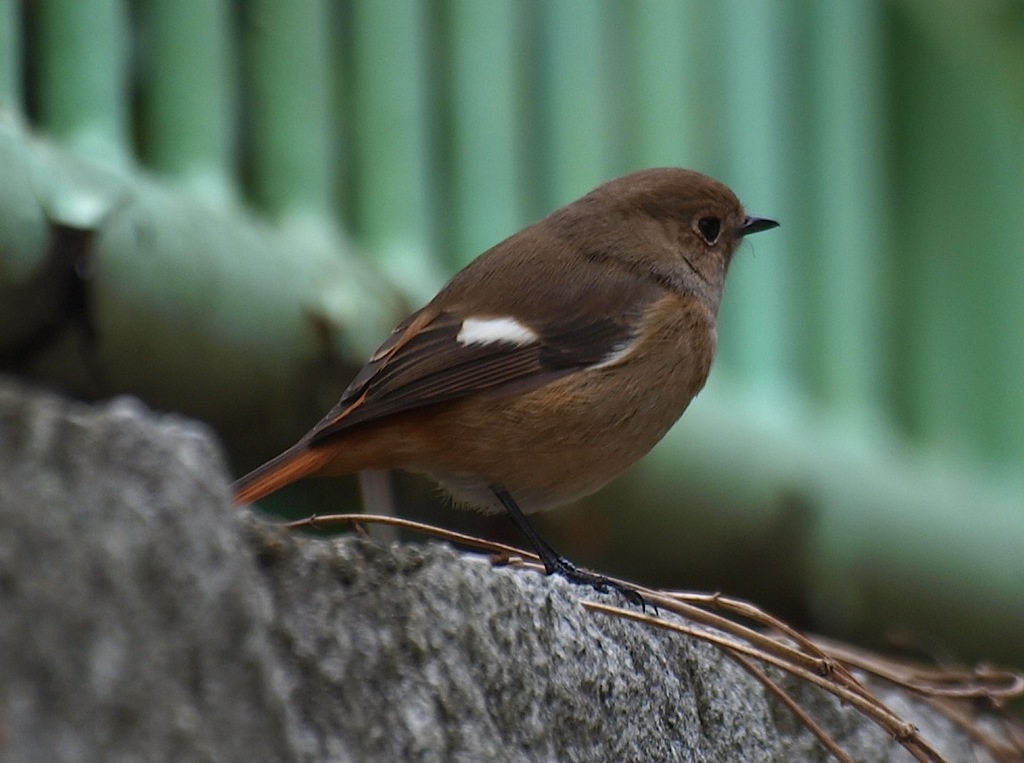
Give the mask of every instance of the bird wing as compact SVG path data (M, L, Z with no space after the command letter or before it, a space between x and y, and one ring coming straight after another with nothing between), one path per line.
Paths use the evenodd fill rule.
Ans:
M452 279L433 301L397 327L350 384L335 407L307 434L307 443L315 444L348 427L407 411L483 393L494 396L523 393L579 369L605 362L631 345L647 307L665 296L668 287L653 273L618 265L600 251L577 252L548 240L528 239L530 228L475 260ZM518 239L518 254L505 249Z
M401 412L488 392L495 395L519 393L541 386L569 372L599 363L629 344L636 332L628 315L569 319L559 322L529 326L534 338L522 341L459 341L465 320L461 315L443 311L432 314L425 309L415 314L397 328L354 379L338 403L308 435L311 445L351 426Z

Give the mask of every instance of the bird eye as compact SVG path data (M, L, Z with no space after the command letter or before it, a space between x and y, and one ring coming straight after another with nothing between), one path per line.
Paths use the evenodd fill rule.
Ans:
M697 227L704 241L709 245L714 244L718 239L721 229L721 223L720 218L709 216L698 219Z

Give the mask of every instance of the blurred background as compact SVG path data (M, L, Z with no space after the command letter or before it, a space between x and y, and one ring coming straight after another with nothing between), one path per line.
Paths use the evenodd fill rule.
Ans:
M0 0L0 369L90 400L131 392L155 407L206 419L224 441L236 475L284 448L320 418L393 325L479 252L610 177L644 167L676 164L709 173L733 187L751 213L781 220L781 228L745 243L734 263L721 315L719 357L707 388L652 456L597 496L537 520L554 545L577 562L646 583L741 595L805 627L875 645L890 643L940 657L1024 661L1024 1L858 0L349 0ZM503 519L449 511L425 480L397 479L397 513L516 541ZM290 514L352 510L360 504L354 479L286 490L266 507Z

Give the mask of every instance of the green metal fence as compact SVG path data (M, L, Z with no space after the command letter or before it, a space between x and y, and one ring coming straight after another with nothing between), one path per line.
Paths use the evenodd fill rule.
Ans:
M863 636L903 624L969 653L1021 658L1024 627L1024 263L1024 30L1010 3L934 4L919 1L399 0L215 2L211 0L0 0L0 358L6 368L94 396L125 390L211 420L244 461L275 449L319 416L407 303L423 300L453 271L492 243L611 176L644 166L683 165L709 172L735 188L750 210L782 220L782 228L743 247L722 306L721 355L708 388L651 458L585 507L588 532L568 541L580 560L679 583L705 582L781 603L780 588L821 626ZM69 315L41 275L58 260L56 230L89 253L74 263L90 305L86 315ZM44 292L53 305L49 332L28 324L26 306ZM569 536L585 516L580 508L551 518Z

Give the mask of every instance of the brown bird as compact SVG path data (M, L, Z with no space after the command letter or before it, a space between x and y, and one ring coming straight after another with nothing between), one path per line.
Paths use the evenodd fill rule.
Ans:
M240 504L256 501L292 482L311 476L343 475L369 469L401 469L428 474L462 503L487 510L505 510L537 549L547 571L604 590L610 581L571 565L535 532L523 514L548 509L593 493L648 452L682 414L706 381L716 347L716 321L729 262L744 236L778 226L773 220L747 216L735 194L719 181L692 171L668 168L639 171L608 182L493 247L460 271L429 303L398 326L349 385L334 408L295 445L234 483L235 501Z

